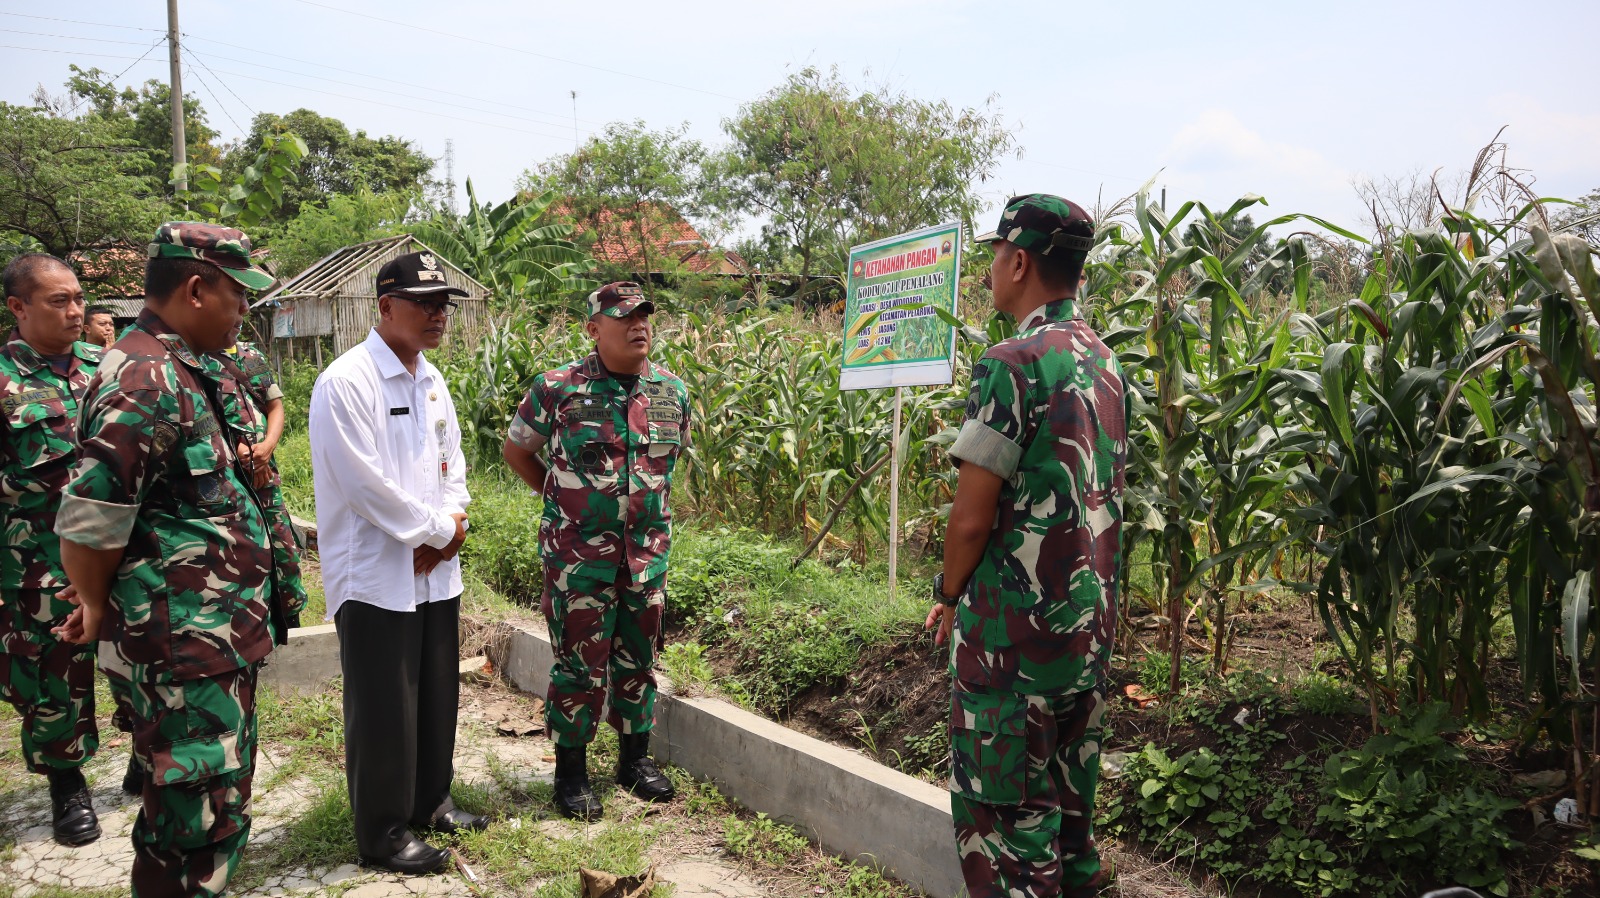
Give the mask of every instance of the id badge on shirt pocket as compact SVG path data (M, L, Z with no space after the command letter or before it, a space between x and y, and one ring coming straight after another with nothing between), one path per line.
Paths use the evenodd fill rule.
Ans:
M1014 805L1022 802L1028 768L1026 731L1029 703L1026 696L1019 694L963 691L958 684L952 693L950 790L972 800L994 805Z

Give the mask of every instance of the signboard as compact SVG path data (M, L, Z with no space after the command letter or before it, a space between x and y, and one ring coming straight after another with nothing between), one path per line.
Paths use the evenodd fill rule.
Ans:
M840 387L845 390L948 384L952 383L955 330L937 315L936 308L954 315L960 273L961 227L957 221L851 248L846 289L843 350Z

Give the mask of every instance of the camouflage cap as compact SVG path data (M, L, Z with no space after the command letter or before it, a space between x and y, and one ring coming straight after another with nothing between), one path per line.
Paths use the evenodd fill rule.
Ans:
M241 230L203 222L169 222L161 225L147 251L149 258L192 259L216 265L237 282L250 289L265 290L276 281L271 274L252 264L250 239Z
M1093 246L1094 224L1089 215L1075 203L1057 196L1036 193L1014 197L1009 200L996 230L976 237L974 242L987 243L1005 240L1031 252L1049 256L1054 251L1067 255L1087 255Z
M588 306L590 317L597 315L605 315L616 318L628 317L637 309L643 307L647 313L653 313L655 309L653 302L644 297L640 284L632 282L613 282L588 295Z

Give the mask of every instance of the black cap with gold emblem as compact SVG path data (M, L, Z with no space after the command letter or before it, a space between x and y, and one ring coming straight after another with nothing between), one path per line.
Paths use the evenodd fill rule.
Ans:
M443 262L432 253L416 252L399 256L389 261L377 272L376 291L378 298L390 294L425 295L435 294L469 296L468 291L447 284Z

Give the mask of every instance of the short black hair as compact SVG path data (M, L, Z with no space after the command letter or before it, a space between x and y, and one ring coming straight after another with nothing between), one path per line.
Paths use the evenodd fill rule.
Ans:
M1063 252L1058 247L1058 252L1046 255L1030 252L1030 256L1037 265L1041 281L1051 288L1075 291L1079 284L1087 259L1087 253ZM1069 235L1094 238L1093 226L1085 221L1074 219L1062 230Z
M115 312L109 307L102 305L95 305L89 307L84 314L84 322L92 320L95 315L106 315L115 319Z
M25 302L31 302L31 296L27 295L33 287L38 274L52 265L59 266L72 273L72 267L59 258L47 253L31 252L16 256L5 268L3 274L3 288L6 296L17 296Z
M148 259L145 267L144 290L146 299L165 300L192 277L199 276L209 285L215 286L227 277L217 265L194 259L156 257Z

